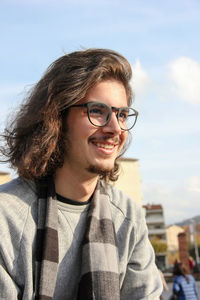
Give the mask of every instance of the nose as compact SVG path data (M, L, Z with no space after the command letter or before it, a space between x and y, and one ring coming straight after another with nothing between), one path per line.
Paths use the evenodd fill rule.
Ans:
M122 130L121 129L118 121L117 118L116 112L112 112L109 122L103 127L102 128L103 132L107 133L116 134L120 134Z

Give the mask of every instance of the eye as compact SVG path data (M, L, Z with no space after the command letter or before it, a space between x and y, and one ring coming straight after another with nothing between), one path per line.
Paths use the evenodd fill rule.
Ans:
M104 105L100 104L95 104L91 106L89 110L90 115L95 115L99 116L100 115L104 115L106 110L106 107Z
M129 115L129 110L122 110L119 115L119 119L122 121L126 121Z
M92 114L102 114L103 112L103 110L101 108L97 107L91 107L89 111L91 115Z

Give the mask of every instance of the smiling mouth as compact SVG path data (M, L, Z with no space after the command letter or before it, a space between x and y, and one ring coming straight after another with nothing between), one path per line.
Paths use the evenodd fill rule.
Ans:
M89 143L90 142L96 146L100 148L105 148L103 149L111 150L115 148L115 147L120 145L120 141L118 137L112 138L109 137L111 136L103 136L105 137L97 138L93 138L89 139Z
M96 143L92 143L94 144L98 147L110 150L114 148L116 145L117 144L108 144Z

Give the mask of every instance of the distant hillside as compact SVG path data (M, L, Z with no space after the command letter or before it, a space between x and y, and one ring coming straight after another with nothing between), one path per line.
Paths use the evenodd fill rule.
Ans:
M177 223L175 223L175 225L182 226L191 224L191 220L193 219L195 224L196 223L200 223L200 215L198 215L192 218L187 219Z

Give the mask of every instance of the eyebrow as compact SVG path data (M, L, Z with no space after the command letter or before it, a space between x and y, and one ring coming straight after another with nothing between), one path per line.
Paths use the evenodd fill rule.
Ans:
M131 108L128 106L123 106L119 107L111 106L108 104L103 102L95 101L90 101L80 104L71 105L71 107L86 107L87 105L88 104L93 103L91 104L95 104L95 103L99 105L103 105L102 106L104 105L110 107L110 108L118 110L118 109L122 108L126 109L127 108Z

